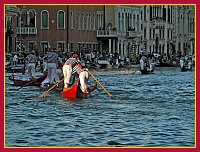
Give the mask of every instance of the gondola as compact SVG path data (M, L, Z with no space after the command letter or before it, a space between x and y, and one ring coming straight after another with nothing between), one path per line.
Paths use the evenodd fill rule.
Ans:
M61 92L62 96L67 99L80 98L84 98L84 99L88 98L91 92L95 90L96 88L96 82L94 85L89 91L90 93L83 93L81 89L80 88L80 83L78 79L75 84L68 89L64 91Z
M151 74L155 71L153 70L151 70L146 67L142 70L140 70L141 72L141 74Z
M46 73L40 77L35 79L36 80L25 80L15 79L15 77L13 75L9 77L9 81L10 80L14 82L13 85L16 86L25 86L23 85L30 86L40 86L41 82L47 77L47 74Z
M23 66L8 66L10 67L6 67L6 72L9 73L22 73L23 71Z
M153 74L155 69L155 65L153 64L152 63L152 68L150 70L150 67L145 64L146 65L142 68L140 67L141 74Z

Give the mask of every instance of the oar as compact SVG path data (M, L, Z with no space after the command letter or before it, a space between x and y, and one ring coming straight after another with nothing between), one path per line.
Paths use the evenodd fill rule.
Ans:
M49 89L42 94L43 95L37 96L40 98L45 97L46 94L59 84L64 80L64 78L58 82Z
M32 83L36 81L37 80L33 80L29 82L19 88L16 89L18 90Z
M104 90L112 99L114 98L107 90L97 79L88 69L88 72L93 78Z

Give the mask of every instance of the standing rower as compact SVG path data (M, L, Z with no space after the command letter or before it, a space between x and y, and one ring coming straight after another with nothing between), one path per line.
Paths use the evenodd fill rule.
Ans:
M64 86L63 91L65 91L69 86L70 79L74 68L75 68L75 66L79 64L78 56L76 55L74 55L66 61L63 67L64 82Z
M37 59L35 55L35 51L33 50L32 50L29 55L25 58L26 63L27 61L26 68L26 76L28 80L32 79L33 81L35 74L35 65L37 61Z
M48 52L47 66L48 76L50 81L50 85L55 84L54 79L55 81L56 71L56 62L58 57L57 53L57 49L55 48L53 48L53 50Z

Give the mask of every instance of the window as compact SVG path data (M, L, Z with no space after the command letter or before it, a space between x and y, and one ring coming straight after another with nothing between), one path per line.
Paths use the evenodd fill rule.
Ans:
M144 9L144 21L146 21L146 16L147 12L146 9L147 9L145 4Z
M74 27L73 26L73 12L71 12L70 15L70 28L72 31Z
M139 15L137 15L137 31L139 31Z
M149 35L150 39L152 38L152 32L151 34L152 30L150 28L149 33L150 37Z
M124 14L122 12L122 32L124 29Z
M29 16L30 17L30 21L29 26L32 27L36 27L36 18L35 11L31 10L33 11L30 11Z
M85 24L84 21L84 14L80 15L82 16L82 30L84 30L85 29L84 24Z
M81 49L81 43L79 41L78 46L79 52Z
M81 15L82 14L78 13L78 30L82 29L81 28Z
M93 20L93 30L96 30L96 18L94 13Z
M64 29L65 27L65 12L63 11L59 11L57 17L57 22L58 20L57 27L59 29Z
M121 26L119 25L121 25L120 18L120 13L118 13L118 26L119 32L121 30Z
M27 12L25 11L23 11L21 15L21 27L25 27L29 24L27 24L28 17L27 16Z
M89 18L89 29L91 32L92 26L92 15L90 13Z
M146 29L144 29L144 38L146 38Z
M50 48L49 42L47 41L41 41L41 46L40 51L42 55L42 56L46 55L48 51Z
M48 12L46 11L42 11L42 13L41 17L42 21L41 20L42 26L41 24L42 27L40 28L48 28L48 27L49 22L48 24L49 20Z
M34 50L36 47L36 42L34 41L29 41L28 44L28 51Z
M73 52L73 43L71 41L70 46L70 52Z
M62 53L65 49L65 42L58 42L57 45L58 51L62 51Z
M89 26L89 14L87 14L86 17L86 30L90 29L88 28Z

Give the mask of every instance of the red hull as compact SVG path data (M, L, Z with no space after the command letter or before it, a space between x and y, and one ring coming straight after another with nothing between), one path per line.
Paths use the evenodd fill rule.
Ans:
M75 84L68 89L64 91L61 92L61 93L63 97L68 99L77 98L87 98L88 94L83 93L80 89L79 84L79 80L77 80Z

